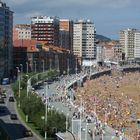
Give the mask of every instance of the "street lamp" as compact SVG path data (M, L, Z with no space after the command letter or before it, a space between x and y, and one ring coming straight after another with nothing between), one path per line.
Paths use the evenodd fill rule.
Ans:
M57 62L58 60L57 65L57 69L58 73L60 73L60 69L59 62L59 56L58 58Z
M68 123L69 113L67 113L66 118L66 133L68 129Z
M50 60L49 65L49 70L53 69L52 68L52 60L53 59L49 58L49 62Z
M29 75L26 75L27 79L27 90L26 88L27 97L28 99L29 94L28 96L29 92L28 94L29 90L28 87L29 89L28 80ZM26 114L26 122L28 122L28 114Z
M77 76L77 58L76 60L76 66L75 71Z
M69 75L70 68L69 67L69 57L67 60L67 75Z
M21 69L21 73L23 73L23 64L20 64Z
M45 126L46 128L47 122L47 115L48 107L47 109L48 106L47 105L48 101L47 103L48 90L48 85L46 83L45 90L46 101L45 104ZM46 140L47 138L47 132L45 128L45 138Z
M35 65L35 74L36 72L36 61L34 61Z
M44 71L44 60L42 60L43 66L43 73Z
M87 140L88 132L88 123L86 123L85 136L85 140Z
M23 68L23 64L20 64L21 70L21 74L20 72L21 76L21 80L22 78Z
M28 73L28 62L26 62L26 73Z
M18 96L19 98L19 102L18 106L20 107L20 84L21 86L20 77L20 72L19 67L16 67L17 71L17 75L19 82L18 86L19 84L19 92Z

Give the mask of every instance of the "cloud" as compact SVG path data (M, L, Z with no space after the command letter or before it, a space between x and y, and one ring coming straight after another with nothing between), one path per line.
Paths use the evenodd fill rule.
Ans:
M23 5L29 1L30 0L3 0L3 2L5 2L11 5L12 6L18 6ZM32 1L33 1L34 0L32 0Z
M32 5L29 5L33 7L36 5L34 4L39 5L45 6L49 5L51 7L57 7L69 5L83 5L87 6L90 5L88 6L92 5L93 7L95 6L108 7L112 8L116 8L124 6L124 7L128 5L132 2L132 0L6 0L4 1L13 6L22 6L26 5L30 3L32 3ZM133 0L133 3L135 1L137 0Z
M30 17L40 15L57 16L61 18L79 19L83 18L84 19L90 19L94 21L96 26L97 26L97 32L99 31L100 33L103 32L105 36L105 33L114 36L116 31L117 30L122 29L122 27L130 26L139 27L140 25L137 21L139 21L140 5L140 0L2 0L2 1L7 3L7 4L14 13L14 19L15 23L26 23L26 22L30 23Z

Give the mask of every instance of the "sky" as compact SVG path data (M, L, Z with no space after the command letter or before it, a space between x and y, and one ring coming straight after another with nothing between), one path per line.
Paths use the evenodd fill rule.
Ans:
M72 20L83 19L89 19L94 22L96 28L97 34L100 34L108 37L112 39L118 39L119 37L119 31L125 29L129 28L133 28L140 29L140 0L2 0L2 2L4 2L9 6L12 11L14 11L14 24L30 23L31 22L30 18L33 16L43 15L50 16L56 16L60 18L67 18Z

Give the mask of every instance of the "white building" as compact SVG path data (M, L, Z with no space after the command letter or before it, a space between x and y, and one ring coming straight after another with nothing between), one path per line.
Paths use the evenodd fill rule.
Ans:
M140 59L140 32L136 32L135 34L135 38L134 51L134 55L135 59Z
M129 29L121 31L120 32L120 43L122 48L122 52L125 59L126 60L133 60L134 58L134 46L135 42L134 44L135 38L135 33L139 30L135 29Z
M88 61L92 61L96 59L96 45L95 43L96 31L94 23L89 20L83 21L85 20L80 20L74 23L73 32L73 49L74 55L79 56L77 57L81 58L82 62L85 64L87 64ZM84 62L85 60L86 62L86 63Z
M13 38L14 42L16 40L22 40L20 39L26 40L30 40L31 38L31 29L30 25L26 24L18 24L14 26L13 31Z
M97 62L103 62L104 60L104 47L101 45L97 45L97 57L96 55Z

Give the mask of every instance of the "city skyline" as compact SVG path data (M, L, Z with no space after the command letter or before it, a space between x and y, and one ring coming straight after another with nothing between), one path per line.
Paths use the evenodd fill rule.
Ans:
M7 3L7 5L11 7L11 8L14 12L14 24L25 23L29 23L31 22L30 17L40 15L54 16L58 16L60 18L66 18L74 20L79 19L88 19L92 20L95 24L97 30L97 34L99 34L104 35L113 39L118 39L119 37L119 31L124 29L127 28L135 28L139 29L140 27L140 22L138 19L138 13L140 12L139 5L140 7L140 2L137 0L132 0L134 1L128 0L97 0L89 0L85 1L81 0L66 0L68 1L61 0L57 0L57 2L54 0L47 0L49 1L43 0L39 1L35 0L19 0L21 1L13 0L2 0L2 1Z

